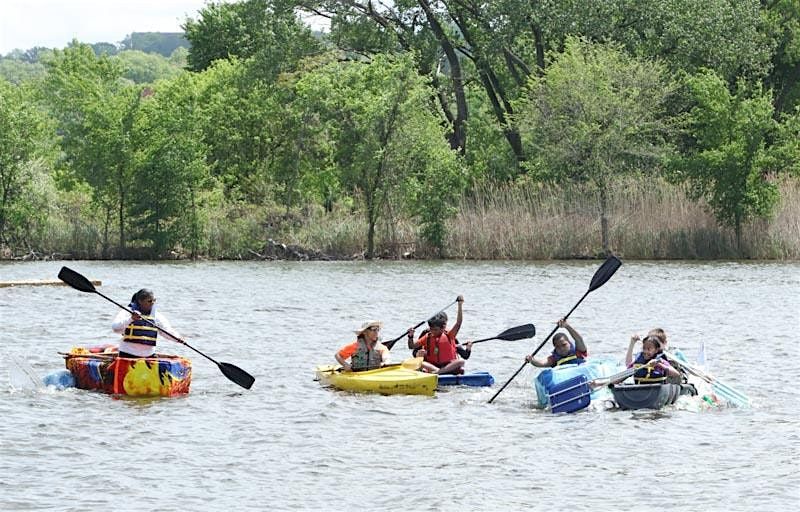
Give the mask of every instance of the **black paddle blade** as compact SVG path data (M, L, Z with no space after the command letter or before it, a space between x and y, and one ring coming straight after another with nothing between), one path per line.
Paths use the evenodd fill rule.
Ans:
M61 268L58 278L70 286L80 291L92 293L96 293L96 289L92 283L87 278L73 270L65 266Z
M255 381L254 377L245 371L238 367L229 363L219 362L218 366L222 373L230 380L246 389L250 389Z
M508 341L512 341L530 338L535 336L536 330L534 324L526 324L511 328L498 335L497 339Z
M593 277L589 287L589 292L590 292L604 285L614 274L623 263L616 257L612 255L606 260L596 272Z

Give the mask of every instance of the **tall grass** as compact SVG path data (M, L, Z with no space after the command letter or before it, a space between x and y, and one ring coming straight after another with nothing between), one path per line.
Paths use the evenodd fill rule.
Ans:
M780 183L781 202L774 220L755 220L744 227L741 253L737 248L733 230L719 226L704 204L688 199L683 188L657 179L621 179L612 185L609 197L609 231L612 252L632 259L721 259L728 258L797 259L800 254L800 181L787 179ZM531 185L527 186L495 185L476 188L462 198L460 211L450 224L448 246L451 257L482 259L538 259L594 257L600 254L600 214L594 190L588 186L563 186Z
M683 187L650 178L620 180L612 185L609 196L609 234L613 253L632 259L800 259L800 180L787 178L779 183L781 201L773 218L752 221L743 227L741 251L737 248L733 229L720 227L702 203L688 199ZM521 260L601 257L600 218L595 190L587 186L558 186L535 184L494 184L474 187L461 197L457 214L448 221L444 257L463 259L514 259ZM339 205L331 212L309 205L299 208L271 207L221 204L206 213L200 256L217 259L253 259L267 254L268 239L335 258L358 258L364 256L367 229L363 212L346 205ZM89 208L87 201L68 196L50 212L47 224L39 238L16 250L10 257L28 257L32 251L46 257L102 258L103 226L101 218ZM418 257L435 257L437 252L420 239L417 224L396 206L381 218L376 231L376 256L385 258ZM188 257L188 252L177 248L172 257ZM114 240L105 257L116 257ZM111 237L117 229L111 226Z

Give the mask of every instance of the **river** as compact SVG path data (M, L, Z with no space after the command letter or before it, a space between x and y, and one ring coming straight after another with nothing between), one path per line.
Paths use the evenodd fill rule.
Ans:
M178 344L162 341L159 349L193 358L192 393L173 399L118 399L90 392L36 387L24 370L39 378L64 366L58 354L74 345L116 341L109 325L118 308L98 295L55 286L0 288L0 324L3 334L0 371L0 509L7 510L625 510L793 510L800 495L800 417L793 378L800 320L800 264L781 262L626 262L608 283L588 295L569 320L585 338L591 354L623 357L631 334L663 326L672 345L693 358L704 341L713 374L754 399L750 409L723 408L699 413L675 407L656 412L589 410L566 416L534 409L533 367L527 366L491 405L486 402L586 291L599 262L164 262L69 262L0 262L0 280L54 279L63 264L103 283L97 290L124 304L140 286L154 289L159 308L191 345L220 361L236 364L257 377L249 392L226 379L216 365ZM492 388L452 388L433 397L353 395L322 388L313 378L314 365L333 362L333 353L364 319L382 319L385 338L393 338L454 300L459 293L465 297L461 340L489 337L517 324L534 323L539 331L533 340L488 342L476 345L466 369L491 371L497 382ZM396 362L410 356L400 340L392 352Z

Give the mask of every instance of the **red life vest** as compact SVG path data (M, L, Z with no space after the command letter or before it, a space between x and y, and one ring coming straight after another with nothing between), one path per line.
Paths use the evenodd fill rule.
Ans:
M440 365L448 363L457 358L457 354L455 341L450 339L448 331L444 331L437 340L431 338L430 333L426 333L418 340L426 351L424 360L435 365Z

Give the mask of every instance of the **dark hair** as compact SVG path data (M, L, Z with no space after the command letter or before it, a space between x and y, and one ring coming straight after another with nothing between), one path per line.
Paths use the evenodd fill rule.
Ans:
M136 292L133 296L131 300L132 303L139 303L143 300L147 298L154 298L154 294L152 290L148 289L141 289Z
M557 341L563 338L569 342L569 340L565 334L563 333L558 333L553 336L552 341L553 345L555 345Z
M436 327L444 329L446 325L447 321L447 316L444 312L440 312L435 315L428 320L428 324L430 328Z
M652 335L645 337L642 343L650 342L654 344L656 348L657 351L661 351L662 347L662 345L660 337L656 335Z

